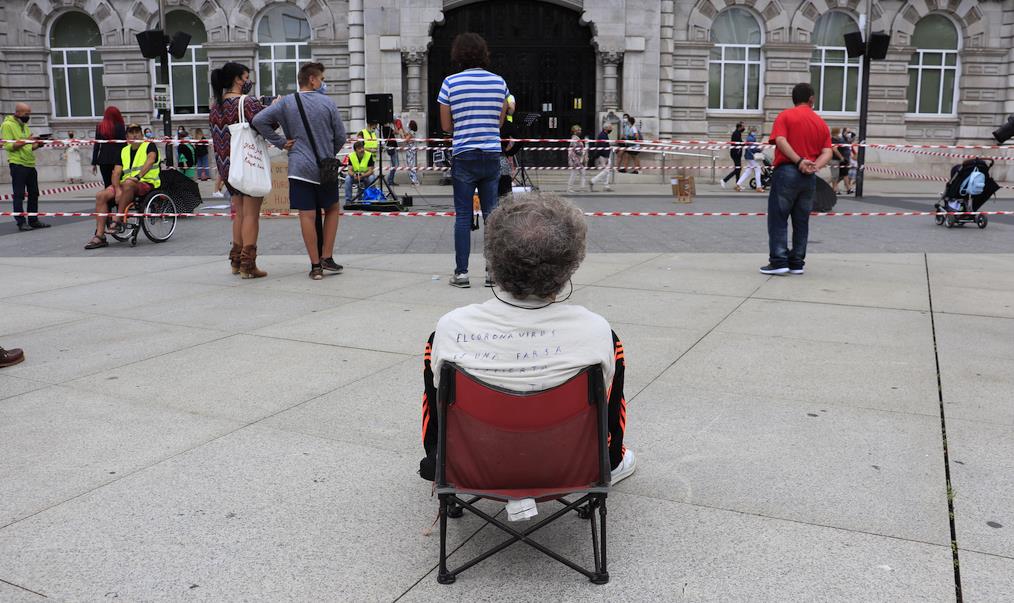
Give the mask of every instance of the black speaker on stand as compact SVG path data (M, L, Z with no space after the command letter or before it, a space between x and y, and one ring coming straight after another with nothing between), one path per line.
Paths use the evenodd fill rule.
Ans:
M348 209L390 212L403 210L397 194L392 190L385 177L383 162L385 140L383 136L383 124L392 124L394 120L393 103L393 94L366 94L366 116L367 124L374 123L380 125L381 129L377 134L378 145L376 162L377 168L377 184L385 196L385 201L365 202L362 198L363 190L361 189L356 197L346 202L343 208Z
M394 122L393 94L366 94L366 117L368 123L386 124Z

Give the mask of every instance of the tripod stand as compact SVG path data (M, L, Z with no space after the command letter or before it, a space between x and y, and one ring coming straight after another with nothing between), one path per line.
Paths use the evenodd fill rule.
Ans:
M377 174L373 184L369 187L360 187L353 198L346 201L344 209L365 209L377 211L398 211L402 209L398 197L386 180L383 168L383 160L385 139L381 136L377 136L378 147L376 153ZM380 188L383 196L383 200L364 200L363 196L366 190L374 185ZM347 177L352 177L351 172Z

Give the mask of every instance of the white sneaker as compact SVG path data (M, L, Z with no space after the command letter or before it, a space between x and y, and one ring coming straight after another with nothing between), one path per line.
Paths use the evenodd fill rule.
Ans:
M470 283L468 273L454 274L449 280L449 285L460 288L470 288Z
M636 467L636 458L632 450L632 449L627 448L624 453L623 459L619 465L611 471L611 485L615 485L620 481L630 476L634 471Z
M723 189L727 188L725 180L720 180L720 184Z
M224 198L224 194L220 191L216 191L212 193L212 197L217 198Z

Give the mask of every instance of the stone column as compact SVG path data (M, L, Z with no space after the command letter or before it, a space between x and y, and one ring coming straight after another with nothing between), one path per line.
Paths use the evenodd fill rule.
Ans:
M662 138L671 137L673 131L672 124L673 96L673 53L675 18L674 13L675 9L673 0L664 0L661 4L660 59L659 128L658 136Z
M402 50L402 60L406 69L407 87L407 91L404 107L405 111L415 112L424 110L422 91L423 87L422 76L422 68L425 58L425 53L417 50Z
M349 48L349 89L350 123L357 125L365 123L366 114L365 109L365 70L364 7L364 0L349 0L348 16L349 32L348 44Z
M347 129L351 128L350 120L351 114L349 102L350 90L349 69L347 44L339 41L313 41L310 45L313 60L322 63L326 69L327 89L326 93L338 107Z
M620 108L618 91L618 69L623 60L623 53L615 51L601 51L600 58L603 68L603 103L602 110L605 112L612 110L617 110Z

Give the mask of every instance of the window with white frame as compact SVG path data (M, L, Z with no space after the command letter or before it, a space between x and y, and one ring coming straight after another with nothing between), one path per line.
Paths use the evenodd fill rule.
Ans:
M743 8L731 7L720 14L713 22L711 32L712 48L709 61L709 109L726 110L759 110L762 65L761 49L762 35L760 24L751 12Z
M273 6L261 17L257 30L258 52L258 74L257 81L261 95L268 96L282 95L295 92L298 88L296 79L300 65L310 60L309 40L310 36L310 26L305 16L296 6L281 3Z
M203 24L197 16L185 10L174 10L166 14L166 30L170 36L179 31L191 34L191 40L186 52L182 58L178 59L170 55L170 102L174 116L200 115L209 113L210 84L209 79L209 63L206 50L203 46L207 41L207 33ZM155 75L154 81L158 84L165 84L158 61L152 61Z
M916 48L909 62L908 112L912 114L927 115L954 115L956 111L956 103L959 62L958 52L960 40L958 30L952 21L943 15L930 14L920 20L916 25L911 44Z
M54 117L100 117L104 112L105 97L102 79L103 67L101 56L96 47L102 44L98 26L92 18L83 13L74 11L61 16L53 23L49 37Z
M822 112L854 112L858 111L859 87L861 72L861 58L848 58L844 40L845 34L859 31L858 25L852 17L840 11L829 11L818 18L812 39L815 45L810 64L811 83L816 93L815 109Z

